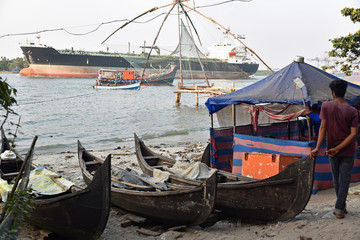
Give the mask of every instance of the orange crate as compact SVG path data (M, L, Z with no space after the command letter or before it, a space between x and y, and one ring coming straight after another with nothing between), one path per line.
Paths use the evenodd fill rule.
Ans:
M301 156L293 155L274 154L262 153L258 153L255 152L251 153L243 153L242 168L242 175L259 179L264 179L275 175L284 170L287 165L300 159L301 159Z

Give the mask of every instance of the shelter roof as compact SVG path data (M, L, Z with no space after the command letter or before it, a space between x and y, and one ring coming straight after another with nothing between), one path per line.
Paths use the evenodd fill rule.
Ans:
M220 110L228 105L244 103L252 104L269 103L283 103L303 105L303 99L307 105L313 109L320 109L322 102L333 100L329 86L330 82L339 78L307 63L294 61L289 65L257 82L239 90L220 96L208 98L205 104L211 114ZM347 103L354 106L360 103L360 86L352 83L348 82L347 92L345 96ZM300 78L304 85L301 89L297 89L293 79Z

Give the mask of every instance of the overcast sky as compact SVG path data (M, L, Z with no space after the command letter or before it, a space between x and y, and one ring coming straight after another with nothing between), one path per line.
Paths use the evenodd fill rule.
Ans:
M229 27L234 34L244 34L246 38L243 42L253 50L269 65L273 68L281 68L291 63L297 54L309 59L323 56L325 52L331 50L332 45L329 39L353 33L360 28L360 23L355 24L341 14L341 9L348 7L360 8L360 0L254 0L245 2L235 1L211 7L200 7L228 0L196 0L185 3L191 7L198 6L198 11L215 20L225 27ZM92 0L64 0L60 1L38 0L0 0L0 55L11 59L23 56L19 44L28 41L37 41L36 34L1 37L10 34L16 34L64 28L69 32L75 34L85 33L96 29L100 24L116 20L131 19L144 12L156 6L162 6L173 2L173 0L133 0L129 1L109 0L96 1ZM40 33L41 43L60 49L70 48L95 51L107 49L100 43L125 22L118 21L110 24L104 24L91 34L83 35L73 35L63 31L53 31ZM131 42L131 51L138 51L145 40L148 46L153 42L165 14L170 8L166 7L150 13L138 20L145 21L157 16L154 20L147 23L132 23L112 36L106 43L111 44L117 44L125 49ZM222 36L222 32L215 24L193 12L188 12L200 36L203 47L207 47L220 40ZM172 50L178 44L176 7L164 25L157 42L163 49Z

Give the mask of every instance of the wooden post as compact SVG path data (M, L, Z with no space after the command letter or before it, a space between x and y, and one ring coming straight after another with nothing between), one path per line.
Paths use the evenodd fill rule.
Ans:
M176 92L176 97L175 101L176 105L178 103L180 103L181 93L179 92ZM178 91L180 90L180 82L178 82Z
M195 88L196 92L196 106L200 105L199 104L198 100L199 100L198 88L197 84Z
M236 105L234 103L232 106L232 115L233 119L232 117L233 123L233 133L235 133L236 129L236 108L235 110Z
M212 113L210 114L211 118L211 128L213 128L213 114Z
M176 96L175 103L180 103L181 93L176 93Z

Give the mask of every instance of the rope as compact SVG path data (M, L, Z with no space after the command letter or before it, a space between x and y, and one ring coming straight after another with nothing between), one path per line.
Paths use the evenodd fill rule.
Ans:
M20 104L15 105L18 106L28 105L42 103L46 102L50 102L60 100L70 99L73 98L85 96L91 95L94 93L90 93L88 94L84 94L78 95L67 97L62 98L58 98L47 100L38 101L34 102L31 102Z

